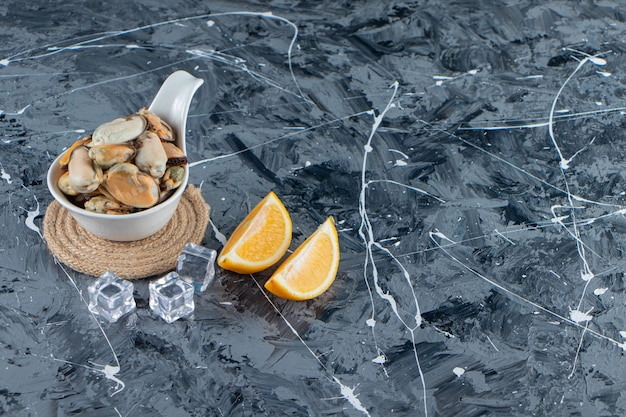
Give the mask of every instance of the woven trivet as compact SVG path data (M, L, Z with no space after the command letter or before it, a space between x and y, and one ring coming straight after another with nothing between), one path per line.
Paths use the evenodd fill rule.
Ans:
M176 211L168 224L154 235L138 241L126 242L119 242L102 239L87 231L75 221L68 211L55 201L50 204L46 211L43 223L43 233L48 246L55 257L64 264L79 272L97 277L109 270L124 279L133 279L144 278L170 271L175 268L176 260L187 242L200 244L204 236L209 220L209 207L204 200L199 189L190 184L185 191Z

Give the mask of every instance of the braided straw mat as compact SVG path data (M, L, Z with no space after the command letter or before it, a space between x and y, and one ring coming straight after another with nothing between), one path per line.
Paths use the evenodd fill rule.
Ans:
M112 241L100 238L87 231L75 221L68 211L55 200L47 208L43 223L43 233L48 246L55 257L63 263L79 272L98 277L106 271L113 272L124 279L133 279L144 278L170 271L175 268L176 261L185 244L191 242L200 245L208 224L210 208L204 200L199 189L190 184L185 191L177 209L169 223L154 235L139 241L125 242Z

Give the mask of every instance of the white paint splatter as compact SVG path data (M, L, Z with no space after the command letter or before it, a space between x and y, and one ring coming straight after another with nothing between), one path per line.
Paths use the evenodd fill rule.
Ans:
M340 386L340 390L343 397L357 410L363 412L366 416L370 416L370 415L366 408L362 404L354 392L354 388L351 388L344 385L335 377L333 377L334 381Z
M533 75L518 77L516 77L516 80L523 80L540 79L544 77L544 75L542 74L536 74L538 75Z
M594 317L589 314L590 310L587 312L583 312L579 310L575 309L570 311L570 319L576 323L586 322L592 320L593 318Z
M12 182L11 175L7 173L3 167L1 168L0 169L0 178L4 179L7 183L7 184L11 184Z
M102 370L103 373L106 378L115 382L116 384L116 390L110 395L113 396L122 391L125 387L125 383L116 376L120 370L120 366L105 365Z
M387 150L390 152L396 153L400 155L406 160L410 159L408 155L405 153L401 151L396 149L391 149L391 148Z
M515 246L516 244L510 239L496 229L494 229L494 232L498 235L500 236L506 241L512 245Z
M227 239L224 234L221 233L213 222L212 220L209 220L210 223L215 237L222 245L225 245L227 241Z
M15 115L21 115L30 107L32 106L29 104L27 105L21 109L16 112Z
M589 57L590 62L591 62L596 65L601 66L602 66L606 65L607 61L605 59L597 57L598 56L593 56Z
M518 124L512 125L504 123L500 125L460 126L458 130L499 130L522 129L530 129L547 127L549 122L539 122L520 125ZM597 115L611 113L619 113L622 115L626 114L624 111L626 108L622 107L618 107L612 108L573 113L561 116L557 115L554 119L577 119L596 116ZM543 150L551 150L553 147L545 146ZM569 113L568 109L563 113ZM557 111L554 113L559 113L562 111ZM526 172L524 173L527 175L530 173ZM457 139L463 140L462 139L457 137Z
M432 198L444 204L446 201L426 191L419 188L407 185L396 181L390 180L369 180L365 185L366 188L372 184L381 183L393 184L398 186L404 188L423 194Z
M597 288L594 290L594 294L598 296L605 294L608 290L608 288L604 287L602 288Z
M499 352L499 350L488 335L486 335L487 340L488 340L494 349L498 352Z
M385 108L376 116L372 110L373 121L367 142L364 146L365 152L362 162L361 175L361 188L359 196L359 212L361 220L358 233L365 247L365 263L363 271L363 277L369 293L372 311L376 311L374 295L387 302L396 317L409 333L413 342L413 356L422 387L425 417L428 417L427 390L425 376L421 367L419 357L415 343L415 333L420 327L422 320L419 304L410 275L404 265L386 248L376 240L372 224L367 208L367 190L370 184L382 180L370 181L366 179L369 154L373 151L372 143L381 124L388 111L396 107L394 102L400 84L396 81L391 86L394 91ZM397 301L391 292L381 287L377 264L374 258L374 249L382 252L392 260L400 269L413 299L414 314L411 318L414 323L404 318L403 313L408 311L407 306L401 305L402 315ZM370 278L373 283L373 288L370 284ZM375 316L372 312L372 321ZM375 338L373 326L372 331Z
M596 276L590 271L581 270L580 275L581 273L581 279L586 282L587 282L594 278Z
M42 233L41 232L38 226L34 224L34 219L40 215L39 206L38 200L37 199L35 195L35 198L36 206L35 210L29 211L27 211L27 217L25 221L25 225L30 229L34 231L43 239Z
M556 217L553 217L551 220L552 223L564 224L562 223L570 216L560 216Z
M583 342L585 334L587 329L588 324L586 321L585 325L585 329L581 335L574 359L571 372L568 376L568 379L570 379L574 376L579 357Z
M0 110L0 114L9 115L13 116L16 115L21 115L32 105L30 104L29 104L24 107L16 111L10 112L6 112L2 110Z
M372 358L372 362L379 364L384 364L387 360L386 356L384 354L380 354L382 355L379 355L373 359Z

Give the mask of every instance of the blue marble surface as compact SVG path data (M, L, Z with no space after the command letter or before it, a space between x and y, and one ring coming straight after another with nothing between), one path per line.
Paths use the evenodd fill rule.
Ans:
M22 1L6 0L0 6L0 415L15 416L615 416L626 415L626 301L623 254L626 235L625 153L625 7L621 2L515 1L266 1ZM51 200L44 178L51 160L85 132L148 104L166 76L180 68L206 80L191 104L188 131L191 180L213 209L203 245L217 250L245 215L270 189L277 193L293 216L293 249L330 214L337 220L342 256L336 283L321 297L304 303L277 299L262 288L269 272L244 277L218 269L215 283L195 300L195 317L168 325L149 310L148 279L135 282L136 312L113 324L101 322L87 308L86 289L94 279L55 262L41 234L43 216Z

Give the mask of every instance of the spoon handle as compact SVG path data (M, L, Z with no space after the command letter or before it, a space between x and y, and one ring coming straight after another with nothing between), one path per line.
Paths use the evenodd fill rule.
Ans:
M185 136L187 116L191 101L197 89L204 83L203 79L195 77L182 69L171 74L163 83L148 109L169 123L172 128L176 132L178 145L186 153L186 143Z

